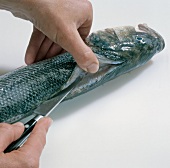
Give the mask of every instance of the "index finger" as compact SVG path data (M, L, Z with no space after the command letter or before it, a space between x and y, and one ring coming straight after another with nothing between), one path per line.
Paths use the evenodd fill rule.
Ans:
M46 141L46 136L48 129L52 122L52 121L49 117L45 117L45 118L40 119L37 123L35 127L29 137L25 144L19 149L18 149L19 151L33 155L34 155L34 158L39 158L45 145Z

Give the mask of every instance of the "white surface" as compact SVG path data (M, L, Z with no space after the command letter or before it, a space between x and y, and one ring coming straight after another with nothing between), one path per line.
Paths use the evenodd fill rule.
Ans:
M157 55L146 65L134 71L124 75L86 94L67 102L61 104L55 113L50 116L55 120L49 131L47 138L47 143L40 160L41 168L129 168L170 168L170 49L168 48L170 43L170 0L157 1L139 0L93 0L94 14L94 22L92 30L102 29L108 27L123 25L135 25L139 23L146 23L160 33L165 39L166 43L166 47L164 51ZM0 11L0 18L1 23L0 30L0 74L23 65L24 55L31 31L32 27L30 23L14 18L9 13Z

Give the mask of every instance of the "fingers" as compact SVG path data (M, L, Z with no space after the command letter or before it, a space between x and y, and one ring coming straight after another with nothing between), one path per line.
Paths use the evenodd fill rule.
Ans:
M33 64L31 63L35 62L35 60L37 56L40 46L41 48L42 43L45 38L45 35L39 31L39 30L34 27L32 35L28 46L26 52L25 56L25 60L26 64Z
M50 125L51 125L52 120L51 119L46 117L42 119L37 123L30 136L24 145L20 148L9 153L4 154L3 152L10 143L15 140L18 139L24 130L24 125L21 123L17 123L12 125L4 123L0 124L0 151L1 149L0 156L0 162L2 167L22 167L26 168L33 167L39 167L39 160L40 156L45 144L46 138L46 134Z
M88 35L89 31L86 27L80 27L82 28L78 30L82 33L80 35L78 31L75 27L74 29L70 29L66 28L62 30L62 31L59 35L58 34L54 40L57 44L55 44L38 30L36 29L35 28L31 37L30 42L27 49L25 58L25 62L28 64L39 61L45 58L49 58L60 53L62 50L62 48L71 53L78 64L81 68L88 72L93 73L97 72L99 67L99 63L96 57L90 48L84 43L83 39Z
M46 55L48 52L53 43L50 39L46 37L43 41L39 49L34 62L37 62L44 59L46 56Z
M62 48L58 45L54 43L47 37L41 32L38 29L34 28L29 44L27 48L27 50L25 56L25 60L26 64L32 64L32 63L40 61L46 58L49 58L56 55L60 54L60 53L62 50Z
M19 149L17 150L24 153L27 153L29 155L33 155L35 156L35 160L39 158L45 145L46 141L46 136L48 129L50 126L52 122L52 121L49 117L45 117L45 118L40 119L33 130L30 136L24 145Z
M84 42L80 36L80 35L76 28L73 27L75 26L69 26L74 28L71 28L73 29L65 27L61 33L56 36L55 42L57 43L67 51L71 53L76 61L80 67L86 71L91 72L89 73L94 73L98 71L99 65L98 59L96 57L92 51Z
M2 152L6 149L9 144L16 140L20 137L24 130L24 125L20 122L16 123L11 125L6 123L1 123L0 126L0 152Z
M31 13L30 17L33 17L31 20L34 24L41 32L34 28L34 31L31 38L26 54L25 60L28 65L36 61L53 56L57 54L61 51L61 48L69 52L74 58L80 67L86 71L93 73L97 72L99 67L99 63L95 55L90 48L86 45L84 41L89 33L92 24L93 14L92 6L90 2L86 0L78 1L80 0L71 1L73 0L64 1L60 0L55 3L48 3L48 1L43 1L44 5L48 5L48 8L43 8L43 13L47 14L42 16L42 12L41 8L34 8L38 10L32 11L36 14L35 18ZM57 43L54 45L51 43L53 42ZM37 5L37 3L34 4Z
M61 53L62 52L62 48L58 45L54 43L52 45L46 54L45 58L49 58L57 55Z

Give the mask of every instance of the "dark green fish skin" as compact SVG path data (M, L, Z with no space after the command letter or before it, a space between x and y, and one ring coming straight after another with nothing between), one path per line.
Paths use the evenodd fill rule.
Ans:
M144 64L152 58L157 53L163 50L165 44L163 38L157 33L146 25L140 24L138 27L140 31L131 26L120 27L108 29L91 34L86 40L86 41L98 58L100 63L100 70L95 74L90 74L83 71L79 68L71 55L67 53L21 68L15 70L0 77L0 122L4 122L13 123L27 116L32 114L34 109L38 107L42 103L54 97L60 97L60 92L74 81L78 76L83 75L83 80L78 85L66 98L70 99L87 92L116 77L132 70Z

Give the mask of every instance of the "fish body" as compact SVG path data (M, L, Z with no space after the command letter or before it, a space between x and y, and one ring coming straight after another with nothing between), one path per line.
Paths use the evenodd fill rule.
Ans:
M155 31L144 24L138 25L138 30L131 26L112 28L99 31L90 35L86 40L87 45L93 50L100 62L100 67L98 72L94 74L90 74L81 70L77 65L71 54L65 53L58 56L29 65L25 67L17 69L0 77L0 122L4 122L13 123L33 113L33 110L37 108L40 104L53 98L54 97L60 97L60 92L76 80L78 76L84 77L74 90L72 90L65 100L73 98L89 91L103 84L104 83L113 79L120 75L130 71L144 64L152 58L157 53L164 49L164 39Z

